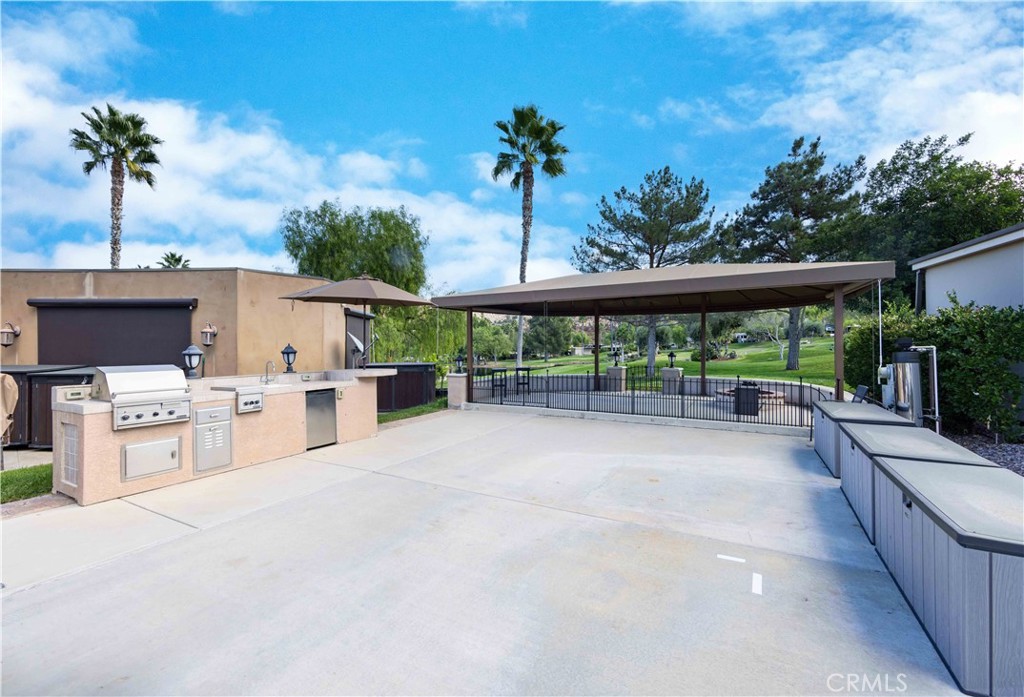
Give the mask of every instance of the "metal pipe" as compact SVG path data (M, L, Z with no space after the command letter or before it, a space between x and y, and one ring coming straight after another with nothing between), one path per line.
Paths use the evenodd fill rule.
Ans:
M884 366L883 346L882 325L882 310L881 287L881 279L877 279L878 302L877 306L878 312L878 333L879 355L879 366L880 368ZM876 384L881 384L881 373L876 370Z
M844 334L845 330L844 323L844 289L842 285L836 285L834 289L834 343L835 401L845 401L844 370Z
M467 373L466 377L467 383L466 402L471 404L474 400L474 371L473 348L473 308L468 308L466 312L467 323L466 330L466 345Z
M934 411L934 420L936 424L936 433L941 435L941 419L938 396L937 348L938 347L932 345L920 346L910 346L911 350L918 351L928 352L930 355L932 397L932 404Z

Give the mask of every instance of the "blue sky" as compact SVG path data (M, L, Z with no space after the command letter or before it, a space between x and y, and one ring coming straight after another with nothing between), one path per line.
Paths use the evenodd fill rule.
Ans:
M129 183L125 197L123 269L154 263L168 250L180 251L197 267L224 266L294 270L282 248L278 225L282 210L337 199L345 206L407 206L431 238L427 253L429 280L434 289L468 290L514 282L518 272L521 196L488 176L499 146L494 121L510 118L513 104L537 103L544 114L565 124L568 176L538 184L528 278L571 274L570 250L596 219L596 202L621 186L636 188L646 172L669 165L679 176L704 178L718 217L743 205L768 166L782 160L795 136L821 136L831 162L847 162L863 153L872 165L907 138L975 132L967 156L1001 164L1024 161L1024 3L241 3L2 3L2 265L6 268L105 268L109 257L109 176L81 174L81 155L68 147L68 129L82 126L80 112L107 101L148 118L151 132L163 138L155 191Z

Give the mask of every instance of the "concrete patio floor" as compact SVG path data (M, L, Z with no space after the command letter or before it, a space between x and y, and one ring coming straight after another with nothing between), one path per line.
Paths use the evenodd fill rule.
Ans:
M838 487L805 439L782 436L481 411L451 412L384 431L375 439L320 449L298 456L85 508L70 506L3 522L3 694L813 694L851 693L958 694L955 685L867 541Z

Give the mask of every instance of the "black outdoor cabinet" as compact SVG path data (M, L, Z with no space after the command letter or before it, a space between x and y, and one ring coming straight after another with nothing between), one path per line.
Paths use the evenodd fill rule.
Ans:
M48 365L30 364L26 365L0 365L0 372L12 375L18 388L18 400L13 415L13 421L9 435L9 443L10 447L35 445L32 435L34 430L43 429L48 433L52 431L49 392L46 396L45 415L37 416L37 411L33 406L33 394L32 383L39 375L57 371L82 368L82 365ZM47 444L45 447L51 447L46 435ZM76 384L65 382L56 384ZM45 420L46 424L41 423Z
M397 370L397 375L377 378L378 412L393 411L430 403L436 398L436 368L434 363L374 363L367 365L367 368L393 368Z
M740 384L735 389L735 415L758 416L759 412L759 387L755 384Z
M91 385L96 372L94 367L82 367L38 373L33 373L28 376L30 395L30 431L29 448L49 449L53 446L52 419L52 386Z

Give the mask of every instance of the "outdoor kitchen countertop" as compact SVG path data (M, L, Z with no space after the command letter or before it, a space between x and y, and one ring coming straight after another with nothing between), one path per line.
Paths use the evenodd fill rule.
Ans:
M273 381L268 384L261 383L262 375L235 376L195 379L188 381L193 405L235 400L234 388L261 388L264 396L349 387L356 384L357 380L393 376L398 372L393 369L372 369L317 371L270 375ZM113 410L111 401L89 398L75 401L55 400L52 407L56 411L85 414L109 412ZM303 381L303 375L309 375L311 379Z

